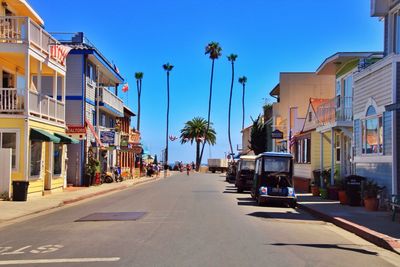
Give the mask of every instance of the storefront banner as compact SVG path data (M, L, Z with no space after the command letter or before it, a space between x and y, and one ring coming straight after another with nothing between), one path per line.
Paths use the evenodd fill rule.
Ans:
M111 146L114 146L115 144L115 132L111 131L100 131L100 139L103 144L107 144Z

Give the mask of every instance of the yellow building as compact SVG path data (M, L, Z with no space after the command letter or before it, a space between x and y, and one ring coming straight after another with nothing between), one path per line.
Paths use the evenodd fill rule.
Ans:
M335 75L318 75L313 72L299 72L289 73L285 72L280 74L280 79L278 85L273 88L270 95L276 98L277 102L273 103L272 114L272 126L273 130L280 130L283 134L283 139L273 139L273 150L279 152L291 152L295 157L294 174L296 190L301 191L307 191L312 178L312 171L319 168L320 164L319 158L320 154L319 145L320 141L319 136L315 131L316 126L305 131L304 127L306 118L309 113L310 98L327 99L334 97L334 89Z
M3 0L0 9L0 76L2 83L0 90L0 148L12 148L12 181L29 181L28 195L43 194L47 191L60 190L66 185L66 144L76 141L65 135L65 71L65 57L68 52L59 42L43 29L44 22L25 0Z

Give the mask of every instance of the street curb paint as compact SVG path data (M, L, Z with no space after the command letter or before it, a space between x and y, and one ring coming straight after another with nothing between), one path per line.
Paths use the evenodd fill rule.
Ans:
M303 210L318 218L331 223L343 229L355 234L360 237L378 246L383 248L394 252L400 255L400 243L395 239L391 237L378 232L372 230L368 228L349 221L345 219L338 217L334 217L327 214L314 209L302 204L298 203L298 208Z

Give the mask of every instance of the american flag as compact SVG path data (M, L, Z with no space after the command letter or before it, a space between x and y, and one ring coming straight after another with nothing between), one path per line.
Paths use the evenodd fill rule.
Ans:
M122 92L127 92L129 88L128 83L125 83L122 88Z
M294 146L295 144L296 139L295 138L292 134L292 132L290 129L289 138L289 144L290 148Z

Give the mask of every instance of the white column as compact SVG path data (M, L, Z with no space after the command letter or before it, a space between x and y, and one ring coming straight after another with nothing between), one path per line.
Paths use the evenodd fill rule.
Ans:
M330 184L332 185L334 184L334 180L335 164L335 142L334 138L335 132L333 127L331 130L331 173Z
M324 161L323 144L324 140L323 135L324 135L322 131L320 134L320 171L321 169L320 176L320 186L322 189L323 185L323 181L322 172L324 168Z
M58 92L57 91L58 83L57 85L58 81L58 78L57 71L54 71L53 80L53 98L57 100L57 96Z
M28 116L29 114L29 98L30 80L30 57L29 53L26 53L25 64L25 115Z
M66 109L66 98L65 100L66 94L66 78L65 76L61 76L62 81L61 84L61 101L63 104L63 110L64 108L63 115L63 121L66 122L65 118L66 116L65 117Z

